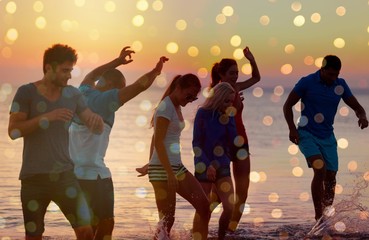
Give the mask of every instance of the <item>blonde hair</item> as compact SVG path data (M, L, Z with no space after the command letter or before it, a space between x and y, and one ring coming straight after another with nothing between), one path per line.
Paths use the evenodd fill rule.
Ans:
M205 101L202 106L202 108L215 111L220 109L222 106L225 100L229 95L230 94L235 93L235 91L233 87L227 82L220 82L214 87L210 89L209 94L209 95Z

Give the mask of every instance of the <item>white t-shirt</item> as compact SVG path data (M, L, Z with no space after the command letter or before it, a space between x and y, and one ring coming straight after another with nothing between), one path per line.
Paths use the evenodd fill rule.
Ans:
M166 151L169 161L172 166L182 164L180 153L180 139L181 131L184 129L185 125L184 121L180 121L180 120L173 104L169 96L166 96L160 103L157 109L154 114L154 127L155 129L157 118L160 117L164 117L170 121L165 138L164 139L164 143ZM154 149L152 156L150 160L150 165L161 165L158 155L155 148Z
M104 159L109 142L109 136L111 131L111 127L108 124L104 123L104 130L101 135L93 134L90 131L85 125L80 125L76 123L72 123L69 130L69 150L70 154L75 166L74 171L78 179L91 180L96 180L99 175L101 179L107 178L111 178L111 173L109 169L105 164Z

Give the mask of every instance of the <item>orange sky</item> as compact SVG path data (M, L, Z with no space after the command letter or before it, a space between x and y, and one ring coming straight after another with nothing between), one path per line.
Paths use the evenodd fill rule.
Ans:
M247 45L255 55L262 75L260 86L291 86L302 76L318 69L321 57L327 54L334 54L339 56L344 64L341 73L353 88L369 88L368 68L369 64L369 1L359 0L323 0L296 1L278 0L244 0L240 1L182 0L165 1L129 0L70 0L60 1L42 0L16 1L0 0L0 36L0 70L2 74L1 84L7 83L18 84L34 81L42 77L42 54L45 49L57 42L69 44L79 52L79 58L71 85L78 84L89 69L114 58L124 46L131 46L136 52L133 63L120 68L128 74L135 76L151 69L162 54L170 58L163 71L169 74L191 72L198 73L202 79L208 79L211 66L224 57L232 57L237 59L240 70L247 69L239 76L245 78L249 75L247 62L239 51Z

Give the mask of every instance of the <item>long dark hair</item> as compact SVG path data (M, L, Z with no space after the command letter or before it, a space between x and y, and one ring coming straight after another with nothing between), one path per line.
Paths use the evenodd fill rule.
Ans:
M220 74L224 74L228 71L231 66L236 65L237 65L237 62L233 59L227 58L223 58L219 63L215 63L212 68L211 73L211 82L210 87L213 88L214 86L220 82L221 78Z
M201 89L201 84L199 78L195 75L191 73L187 73L189 74L180 75L176 75L171 82L162 96L160 100L160 102L166 97L170 95L175 89L178 85L181 89L184 89L195 86ZM150 126L153 127L153 121L154 117L152 117ZM156 109L155 107L154 112Z

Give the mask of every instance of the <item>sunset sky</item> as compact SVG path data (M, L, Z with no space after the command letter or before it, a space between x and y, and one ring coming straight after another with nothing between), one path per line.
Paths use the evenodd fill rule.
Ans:
M79 58L70 84L78 85L86 73L94 67L115 58L124 46L131 46L136 52L130 65L118 67L129 77L142 74L152 69L161 55L171 58L162 71L168 74L192 72L198 74L204 81L208 81L212 65L224 57L230 57L238 60L241 80L251 73L247 60L243 58L242 50L245 46L249 46L257 61L262 75L260 86L278 86L291 87L301 76L319 69L322 57L328 54L334 54L340 57L343 63L341 74L349 83L352 88L369 89L369 0L311 0L307 1L275 0L115 0L66 0L62 1L50 0L0 0L0 67L1 75L0 86L6 84L17 85L38 80L42 77L42 56L45 49L56 43L66 43L78 51Z

